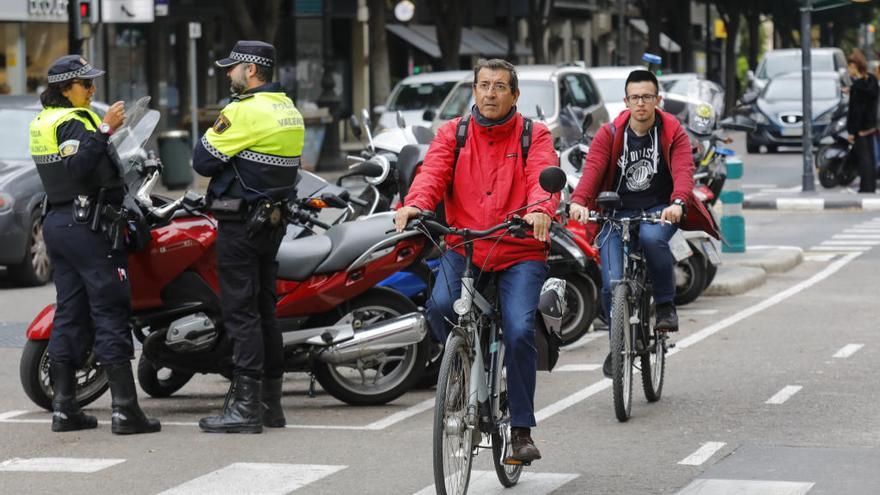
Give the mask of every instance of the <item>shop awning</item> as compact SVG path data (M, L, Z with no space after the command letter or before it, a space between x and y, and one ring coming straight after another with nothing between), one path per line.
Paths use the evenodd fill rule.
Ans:
M660 33L660 48L669 53L676 53L681 51L681 46L664 33ZM647 36L649 29L647 23L642 19L629 19L630 25L638 31Z
M476 27L468 28L464 27L462 31L462 35L460 47L460 56L506 57L507 53L507 36L499 31L488 28ZM412 24L407 25L397 24L387 24L386 29L432 58L440 58L441 54L436 37L436 27L432 25ZM527 56L532 52L521 43L515 43L515 51L518 56Z

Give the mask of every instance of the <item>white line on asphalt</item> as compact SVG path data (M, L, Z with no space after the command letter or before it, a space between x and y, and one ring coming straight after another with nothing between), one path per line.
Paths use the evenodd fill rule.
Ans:
M569 352L583 347L590 342L597 339L601 337L607 338L608 334L606 331L598 332L594 331L583 336L575 342L573 344L560 348L560 351L565 352Z
M713 315L718 313L720 311L717 309L679 309L677 312L679 316L694 316Z
M804 254L804 260L807 261L826 262L830 261L835 258L838 254L830 253L825 253L821 254Z
M856 246L872 246L880 244L880 240L868 240L846 239L841 240L827 240L822 242L822 245L839 246L837 245L847 246L845 245Z
M809 249L809 251L826 251L839 252L841 253L846 252L850 253L857 252L863 252L868 251L872 248L869 246L814 246Z
M880 231L876 234L851 234L853 233L837 234L832 236L832 239L863 239L865 240L880 239Z
M696 479L675 495L709 495L726 494L749 495L806 495L815 484L811 482L800 482L756 480L708 479Z
M862 348L865 344L848 344L836 352L833 356L835 358L847 358L851 356L856 352Z
M880 234L880 228L864 228L856 227L854 228L844 229L842 232L846 234Z
M751 246L747 246L747 251L759 250L782 249L801 251L804 249L798 246L782 245L753 245L755 246L749 245Z
M432 409L434 406L435 398L432 397L406 409L393 414L385 418L369 424L364 428L370 430L380 430L427 410Z
M234 463L225 467L162 492L158 495L234 494L239 495L249 494L272 495L281 495L289 493L348 467L337 465L316 465L265 463Z
M782 404L802 389L802 386L787 386L778 392L765 402L767 404L779 405Z
M718 451L727 444L724 442L706 442L695 452L681 461L677 464L684 465L699 466L709 459Z
M876 198L863 198L862 201L862 210L880 210L880 199Z
M602 366L598 364L566 364L553 369L554 371L563 372L586 372L598 370Z
M858 257L862 253L849 253L828 266L810 278L791 287L763 301L705 328L679 341L676 346L668 352L667 356L671 356L746 318L775 305L829 277ZM612 383L611 379L603 378L603 379L584 388L567 397L545 407L535 413L536 419L541 421L570 407L609 387Z
M778 184L743 184L742 187L744 189L763 189L776 188Z
M0 463L0 472L50 472L83 473L93 473L121 463L125 462L125 459L77 458L33 458L27 459L17 458L13 458Z
M794 186L786 188L779 188L775 187L767 188L761 191L761 193L778 193L799 192L802 190L802 186Z
M479 471L472 471L468 487L468 493L495 495L508 495L512 493L527 493L531 495L541 495L551 493L578 477L578 474L556 473L537 473L525 470L515 488L504 488L498 481L494 471ZM437 493L433 484L419 491L414 495L432 495Z
M12 411L8 411L0 414L0 421L2 421L13 418L17 416L23 415L28 413L31 411L23 410L14 410Z

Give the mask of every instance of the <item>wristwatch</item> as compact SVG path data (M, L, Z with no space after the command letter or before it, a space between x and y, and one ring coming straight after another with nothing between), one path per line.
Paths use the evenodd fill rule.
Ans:
M673 203L671 204L680 206L682 209L682 215L683 213L683 216L687 209L686 204L682 199L678 198L677 198L671 202Z
M97 128L100 132L109 136L112 135L113 131L111 127L107 123L103 123Z

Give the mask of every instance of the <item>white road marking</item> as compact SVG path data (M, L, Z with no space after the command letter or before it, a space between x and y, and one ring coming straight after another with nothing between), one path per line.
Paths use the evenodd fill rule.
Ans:
M854 239L871 240L880 239L880 231L876 234L858 233L852 233L836 234L832 236L832 239Z
M283 495L303 487L346 468L348 466L263 463L234 463L225 467L162 492L158 495L200 495L204 494L219 495L227 494L234 495Z
M848 239L843 240L827 240L822 242L822 246L827 245L834 246L838 245L847 246L847 245L854 246L872 246L880 244L880 240L870 240Z
M499 483L494 471L472 471L467 492L481 495L486 494L508 495L518 493L533 495L540 495L552 493L567 483L577 478L579 474L555 473L536 473L525 470L517 484L511 488L505 488ZM414 495L433 495L437 492L433 484L419 491Z
M706 442L696 451L681 461L677 464L684 465L699 466L709 459L717 452L727 444L724 442Z
M862 348L865 344L848 344L836 352L833 356L833 358L847 358L851 356L856 352Z
M802 386L790 386L785 387L774 395L764 403L768 404L777 405L782 404L802 389Z
M742 188L745 189L767 189L776 188L778 184L742 184Z
M802 186L795 186L784 188L774 187L764 189L759 192L766 193L778 193L799 192L802 190Z
M736 324L744 319L773 306L791 297L825 279L837 272L858 257L862 253L848 253L808 279L797 284L763 301L726 318L695 333L679 341L676 346L667 353L667 358L701 341L718 332ZM596 394L609 387L612 383L611 379L603 378L603 379L584 388L567 397L545 407L535 413L536 418L539 422L572 406Z
M851 228L843 230L843 234L869 234L867 235L876 234L880 234L880 228L866 228L854 227L856 228Z
M32 411L24 410L14 410L12 411L8 411L0 414L0 421L11 419L17 416L23 415Z
M48 472L81 473L93 473L124 462L126 459L76 458L32 458L28 459L14 458L0 462L0 472Z
M603 331L601 332L595 332L585 334L579 339L575 342L567 346L561 347L559 351L565 352L569 352L583 347L592 341L602 337L608 338L608 332Z
M400 411L378 421L371 423L365 427L365 429L372 430L381 430L422 412L434 408L435 398L431 398L423 401L402 411Z
M848 253L869 251L872 248L869 246L814 246L809 249L809 251L822 251L845 252L850 252Z
M806 495L815 484L810 482L800 482L753 480L707 479L696 479L675 495L710 495L725 494L748 495Z
M824 209L824 199L818 198L776 198L777 210L804 211L820 211Z
M807 261L826 262L830 261L836 257L837 255L833 253L826 253L822 254L804 254L804 260Z
M567 364L554 368L554 371L565 372L584 372L594 371L600 369L602 365L596 364Z
M679 316L696 316L713 315L718 313L720 311L717 309L678 309L677 312Z

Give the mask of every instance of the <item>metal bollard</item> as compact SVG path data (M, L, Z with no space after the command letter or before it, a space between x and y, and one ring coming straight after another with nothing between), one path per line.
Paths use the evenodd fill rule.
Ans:
M745 236L745 223L743 215L743 204L744 196L742 189L743 161L736 157L729 157L726 161L727 178L720 196L722 204L722 216L720 222L721 232L726 242L722 246L722 252L730 252L741 253L746 251Z

